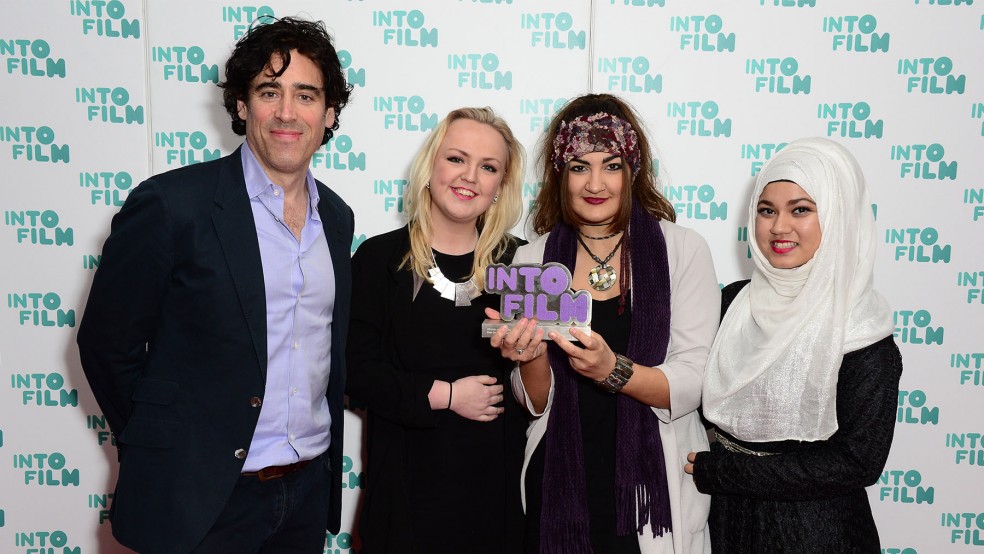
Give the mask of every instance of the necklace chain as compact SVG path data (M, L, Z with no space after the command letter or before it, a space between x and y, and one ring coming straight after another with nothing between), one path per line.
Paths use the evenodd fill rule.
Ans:
M624 241L625 236L623 235L616 244L610 253L603 260L594 254L580 236L578 236L578 241L592 259L601 266L605 266L612 258Z
M623 231L618 231L602 236L591 236L586 234L582 231L578 230L579 234L584 237L591 240L604 240L616 236Z

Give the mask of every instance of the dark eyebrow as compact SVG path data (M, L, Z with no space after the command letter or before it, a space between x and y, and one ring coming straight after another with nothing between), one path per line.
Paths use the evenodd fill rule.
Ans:
M607 163L615 159L619 159L623 156L617 154L604 158L601 163ZM586 165L590 165L590 163L580 158L572 158L571 162L572 161L580 163Z
M472 157L468 152L455 147L449 147L447 150L450 152L455 152L459 154L464 157ZM493 161L502 164L505 162L495 157L487 157L480 160L484 162Z
M803 197L803 198L794 199L789 201L786 205L793 205L804 201L809 203L815 206L816 202L811 199L807 197Z

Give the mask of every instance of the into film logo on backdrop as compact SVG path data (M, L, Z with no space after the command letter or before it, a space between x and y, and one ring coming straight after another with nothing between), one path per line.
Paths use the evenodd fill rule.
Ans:
M49 126L23 126L0 126L0 142L10 143L10 154L12 159L16 161L54 164L70 162L70 146L66 144L57 144L55 131Z
M552 98L530 97L520 99L519 113L525 116L528 122L527 129L538 136L546 130L555 115L569 102L569 98Z
M274 11L271 7L264 5L259 6L251 5L241 5L229 4L221 7L221 21L226 24L231 28L232 36L233 41L237 41L248 32L251 27L255 24L261 24L266 20L272 21L276 16Z
M675 121L676 135L687 135L700 138L707 138L730 137L732 133L732 118L720 118L720 108L718 102L713 100L691 101L671 102L667 104L667 115L670 120Z
M398 95L394 96L373 96L373 111L382 114L382 129L386 131L399 130L425 133L435 128L439 121L436 112L426 112L426 102L424 98L418 95Z
M75 554L83 554L82 548L73 542L65 531L59 530L19 530L14 533L14 545L20 549L25 549L18 551L27 554L52 554L56 553Z
M208 136L203 130L183 131L154 131L154 139L155 155L170 168L175 168L218 159L222 157L222 152L217 148L208 148Z
M408 184L407 179L397 178L399 179L373 179L373 193L382 199L383 207L383 212L387 213L392 212L400 214L404 213L404 195L405 189Z
M968 206L972 206L972 220L975 222L980 221L984 221L984 188L969 188L964 190L963 197L963 203Z
M984 512L945 512L941 514L941 525L948 534L947 537L951 544L961 544L979 546L984 546Z
M918 425L938 425L940 417L940 410L939 406L928 404L928 398L926 392L918 390L900 390L898 396L897 423L901 424Z
M653 69L654 65L649 57L640 55L636 56L624 55L625 56L598 57L596 67L601 82L606 91L616 94L635 93L650 94L663 92L663 75Z
M938 143L929 143L925 144L902 144L892 145L890 155L891 161L899 161L899 177L903 179L913 179L918 181L947 180L955 180L957 176L959 163L955 160L949 162L944 159L946 154L944 146Z
M69 0L70 14L80 18L82 34L89 36L98 36L110 38L129 39L139 39L141 35L140 19L125 18L126 12L126 6L120 0Z
M337 53L341 68L345 73L346 83L355 87L360 87L364 88L366 85L366 72L364 67L358 67L353 65L353 56L348 50L338 50Z
M933 504L935 500L935 487L927 484L923 479L922 473L915 469L885 469L874 485L878 500L883 503L914 504Z
M889 245L894 245L894 260L899 262L915 264L935 264L940 263L949 264L951 260L952 245L947 243L941 243L939 231L933 227L923 228L890 228L885 230L885 242Z
M670 185L663 186L663 195L673 206L678 217L690 220L728 220L728 203L715 201L716 193L715 187L709 183L698 184Z
M65 59L52 57L50 45L46 40L40 38L32 39L12 39L0 38L0 54L4 59L3 63L7 74L49 78L66 78L66 66Z
M824 16L822 26L823 32L832 34L832 52L850 52L863 54L870 53L885 53L889 52L891 35L887 32L879 33L875 32L878 23L876 17L870 14L863 15Z
M927 309L909 309L893 311L893 319L895 327L893 336L902 343L913 345L923 345L935 347L943 346L945 329L942 325L932 326L932 315Z
M34 373L11 373L11 388L19 395L23 406L54 407L78 407L78 390L66 388L66 381L64 375L59 372L44 373L36 372Z
M426 16L420 9L411 10L373 10L372 15L372 27L380 29L379 35L383 45L390 46L415 47L429 47L436 48L439 43L439 29L426 26Z
M76 324L76 310L72 308L65 309L60 295L54 292L11 292L6 295L7 307L15 313L14 317L19 325L23 326L44 327L55 327L59 328L66 327L74 328Z
M909 94L924 94L937 95L964 94L966 86L966 75L953 73L954 69L952 59L946 56L936 58L929 57L915 58L902 58L897 61L897 74L902 76L905 89Z
M970 387L984 387L984 352L954 352L950 354L949 363L950 368L958 370L956 373L956 380L960 385Z
M968 466L966 465L975 466L978 468L984 468L984 435L980 432L948 432L945 437L945 446L951 450L953 454L953 463L957 465Z
M520 14L520 29L526 31L529 41L528 45L535 48L570 50L586 50L588 45L588 32L586 24L575 20L571 13L564 11L558 12L529 12Z
M810 94L812 86L812 75L801 72L798 60L790 56L780 58L776 57L772 58L745 59L745 74L753 76L753 91L757 93L776 94L783 95L790 94L797 95L801 94L806 95Z
M91 171L79 173L79 186L84 192L85 196L92 206L110 206L114 208L122 207L134 183L131 173L124 171Z
M134 124L143 125L145 121L145 106L130 104L131 96L127 88L120 86L114 87L75 87L75 103L84 106L86 118L90 122L98 122L130 125Z
M736 36L733 32L725 32L725 26L724 19L718 14L704 15L670 16L670 31L679 34L679 49L685 51L689 50L708 53L735 52Z
M56 211L49 209L42 210L4 210L4 222L6 226L12 227L18 244L42 246L74 246L74 228L62 225L60 216Z
M755 176L762 168L766 162L780 150L788 144L784 142L776 143L745 143L741 145L740 158L744 160L750 160L750 176Z
M161 77L165 81L174 81L192 84L218 84L220 79L219 65L206 63L206 52L202 47L195 45L169 45L167 46L152 46L151 51L151 61L159 68Z
M513 72L500 67L499 57L495 53L487 52L485 53L464 53L458 54L450 53L447 57L447 68L452 76L452 83L460 89L503 90L513 90Z
M975 304L984 306L984 270L976 271L958 271L957 276L957 287L965 290L964 298L967 304Z
M317 150L312 156L310 165L312 169L328 169L355 172L366 172L366 153L356 148L353 140L349 135L335 134L331 140Z
M873 119L871 104L865 101L843 102L820 103L817 107L817 119L825 124L824 132L827 137L838 139L882 139L884 131L884 119Z

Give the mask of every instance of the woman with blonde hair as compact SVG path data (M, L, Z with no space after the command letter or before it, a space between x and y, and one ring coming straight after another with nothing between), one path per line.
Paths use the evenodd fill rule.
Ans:
M520 241L507 233L521 215L524 151L504 121L487 108L463 108L452 111L434 130L413 162L406 194L408 226L366 240L353 258L352 314L348 350L348 395L368 406L366 495L360 525L365 552L510 553L521 549L522 518L518 487L525 419L514 399L503 396L503 384L511 367L480 335L485 309L497 304L499 297L483 293L485 267L493 263L509 263Z

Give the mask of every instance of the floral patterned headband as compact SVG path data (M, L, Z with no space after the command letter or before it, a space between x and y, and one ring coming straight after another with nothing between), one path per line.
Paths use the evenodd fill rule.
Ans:
M570 160L591 152L608 152L621 156L631 168L633 180L641 169L641 156L636 132L628 122L617 116L603 112L591 115L578 117L570 121L562 121L553 143L553 161L554 169L559 175Z

